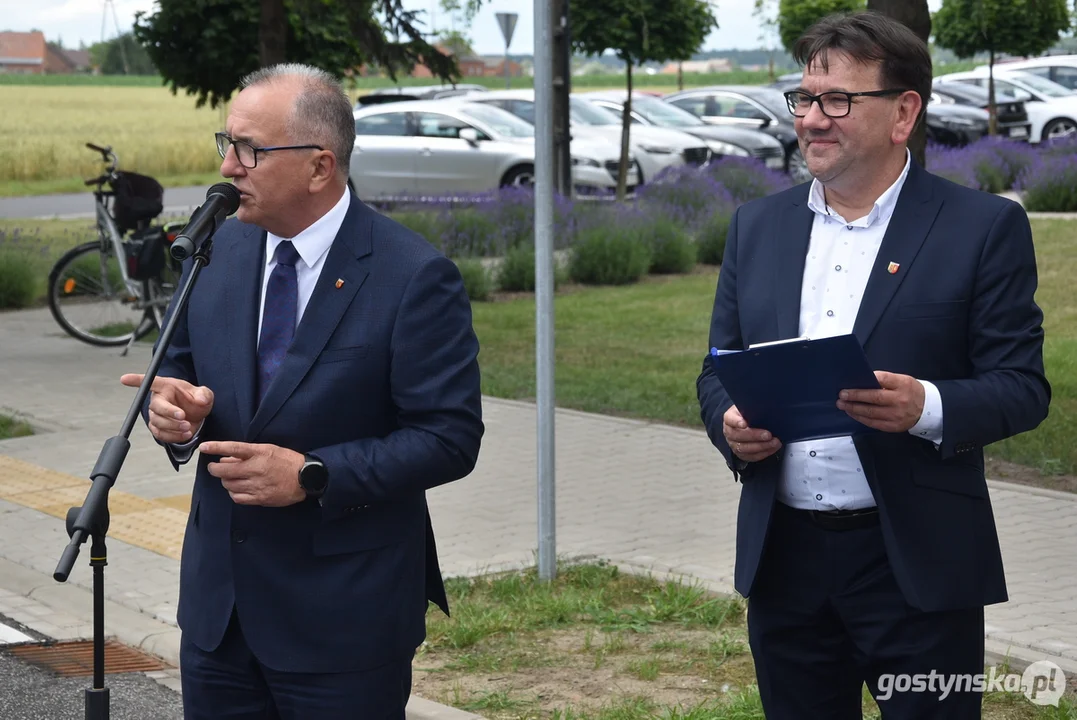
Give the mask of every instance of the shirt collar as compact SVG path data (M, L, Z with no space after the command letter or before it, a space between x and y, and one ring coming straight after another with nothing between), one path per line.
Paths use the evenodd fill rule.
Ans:
M350 193L346 188L340 199L326 214L292 238L283 238L267 232L266 257L267 265L273 261L277 246L285 239L290 240L307 268L313 268L330 247L342 225L350 204Z
M833 218L841 223L859 227L868 227L877 222L887 222L895 209L898 198L909 171L911 160L911 152L906 148L906 163L902 172L893 184L877 199L868 215L853 222L848 222L826 204L823 185L817 179L813 179L809 192L808 205L811 210L820 215Z

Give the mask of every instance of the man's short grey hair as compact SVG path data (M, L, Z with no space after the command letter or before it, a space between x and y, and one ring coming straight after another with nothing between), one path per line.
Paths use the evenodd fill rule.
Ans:
M340 82L328 72L312 66L295 63L287 63L262 68L247 75L241 82L241 89L287 80L297 80L302 84L286 128L294 144L317 144L332 152L336 158L339 173L345 180L348 176L350 159L355 140L355 126L351 101Z

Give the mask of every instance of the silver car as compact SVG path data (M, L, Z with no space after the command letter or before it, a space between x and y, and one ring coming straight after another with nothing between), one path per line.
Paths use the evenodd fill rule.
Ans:
M464 194L489 191L499 187L533 184L535 149L534 127L502 109L459 99L438 100L401 102L372 106L354 111L356 139L349 166L353 188L360 198L372 200L422 195ZM596 138L572 142L573 182L580 195L615 191L620 148ZM630 158L627 185L630 191L639 183L634 157Z
M638 160L642 183L648 182L667 168L686 165L699 166L706 164L711 158L711 152L706 142L697 137L673 129L633 125L630 131L630 151ZM603 138L620 148L622 129L621 118L573 93L569 99L569 118L573 144L580 138ZM533 88L512 90L487 91L471 95L468 99L504 109L532 125L535 117L535 97ZM729 152L749 154L739 148L728 147Z

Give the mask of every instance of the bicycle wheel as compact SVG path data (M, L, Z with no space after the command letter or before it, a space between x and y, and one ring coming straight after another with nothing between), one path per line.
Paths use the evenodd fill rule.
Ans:
M102 242L92 241L71 249L60 258L51 270L48 281L48 303L55 320L70 335L89 344L99 346L119 346L128 344L137 330L140 337L153 328L147 327L145 310L140 307L139 298L133 297L124 285L118 259L110 252L102 252Z

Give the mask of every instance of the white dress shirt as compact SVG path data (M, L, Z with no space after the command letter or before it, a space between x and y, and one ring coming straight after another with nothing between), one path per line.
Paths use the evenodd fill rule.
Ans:
M877 200L868 215L853 221L846 221L826 203L823 186L816 180L810 187L808 204L814 216L802 283L799 336L816 339L851 333L869 276L908 172L911 155L909 151L903 173ZM777 500L793 507L813 510L857 509L875 506L876 502L866 481L857 452L850 436L788 444L778 451L785 453ZM942 429L942 404L938 389L930 382L920 381L925 389L925 406L919 421L909 432L940 445Z
M338 202L324 215L293 238L283 238L267 232L265 254L265 266L262 279L261 304L257 337L260 341L265 295L271 273L276 266L275 255L278 245L285 239L290 240L300 257L296 264L297 286L298 291L296 321L297 327L301 320L319 277L330 247L340 229L349 208L351 192L345 190Z
M297 327L309 302L331 245L339 231L349 208L351 192L346 189L339 201L324 215L293 238L283 238L268 232L266 236L265 265L262 281L261 302L256 342L260 344L260 339L266 289L272 272L276 266L275 253L278 245L286 239L291 241L300 257L295 266L297 278L297 306L296 323ZM172 445L178 457L189 458L191 453L200 440L201 423L192 438L184 443L177 443Z

